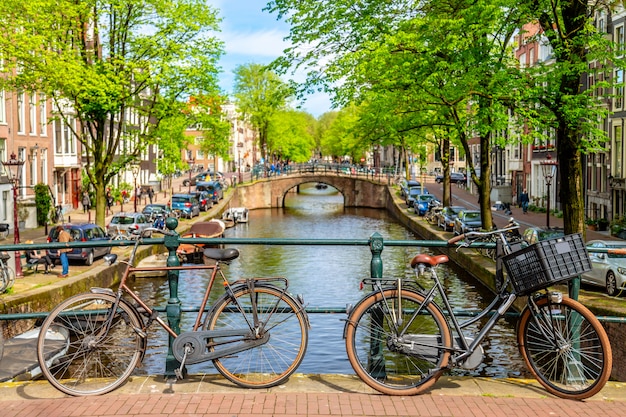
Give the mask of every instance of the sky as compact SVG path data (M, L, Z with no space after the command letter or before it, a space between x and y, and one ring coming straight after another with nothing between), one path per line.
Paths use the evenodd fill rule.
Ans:
M289 27L283 20L277 20L276 16L262 10L267 2L263 0L208 0L209 4L218 9L222 18L221 31L218 35L224 42L225 53L220 62L223 71L220 77L220 86L228 94L232 93L234 77L233 71L239 65L251 63L267 64L281 55L283 50L289 45L283 40L289 35ZM308 97L302 105L302 110L306 111L316 117L332 109L328 95L320 93Z

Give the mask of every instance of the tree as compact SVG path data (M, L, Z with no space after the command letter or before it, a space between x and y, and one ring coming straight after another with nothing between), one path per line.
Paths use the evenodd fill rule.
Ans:
M265 66L253 63L239 66L235 69L235 79L234 90L235 100L243 119L249 122L257 132L259 136L259 142L262 158L267 161L268 148L268 134L273 116L279 111L286 109L288 99L293 96L293 90L291 86L281 80L277 74Z
M114 176L129 164L135 162L147 145L170 139L156 137L161 121L178 117L183 103L189 96L217 92L217 62L222 50L221 43L211 33L217 29L216 11L200 0L181 0L57 1L33 0L28 2L6 0L0 3L0 19L3 29L0 35L0 50L5 60L5 78L0 77L4 88L42 92L53 100L58 119L76 117L80 123L73 133L82 146L87 174L96 194L96 222L103 226L105 211L105 188Z
M202 137L200 144L200 149L207 154L214 156L214 172L218 172L217 161L218 157L228 160L230 156L229 152L231 145L229 140L231 135L231 124L222 110L222 106L226 101L224 97L218 96L201 96L194 97L191 106L192 118L196 124L201 125Z
M604 33L599 33L593 23L597 12L605 12L622 3L617 1L589 1L535 0L529 3L529 15L537 19L554 53L554 62L528 69L530 82L523 91L523 99L529 101L524 114L535 133L542 121L555 129L557 144L556 148L560 181L559 195L563 211L564 230L566 234L584 232L585 211L583 193L582 154L598 149L607 138L607 133L599 128L608 114L601 95L581 89L581 80L589 74L600 73L606 81L589 88L606 88L624 81L614 79L610 76L613 66L624 68L622 45L615 45L606 40ZM547 115L534 111L538 105L547 111Z
M315 147L314 134L316 121L311 115L301 111L291 110L276 112L271 121L268 133L268 146L279 160L284 160L299 163L304 163L311 159Z

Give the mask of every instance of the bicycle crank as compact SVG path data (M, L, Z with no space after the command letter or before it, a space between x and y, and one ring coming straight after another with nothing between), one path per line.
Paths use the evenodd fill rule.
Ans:
M194 364L231 355L260 346L268 342L270 337L269 331L260 335L256 335L247 329L196 331L184 332L174 339L172 350L174 357L180 362L187 364Z

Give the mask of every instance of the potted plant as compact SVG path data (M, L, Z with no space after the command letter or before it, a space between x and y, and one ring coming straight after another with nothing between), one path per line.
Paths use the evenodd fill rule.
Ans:
M608 227L609 223L608 219L604 218L601 218L597 220L597 229L600 231L606 231Z
M584 221L587 225L589 230L596 230L597 228L598 221L596 219L588 218Z
M26 207L22 206L21 205L18 209L18 218L19 220L18 225L20 229L26 228L25 227L26 222L28 219L29 215L29 211Z

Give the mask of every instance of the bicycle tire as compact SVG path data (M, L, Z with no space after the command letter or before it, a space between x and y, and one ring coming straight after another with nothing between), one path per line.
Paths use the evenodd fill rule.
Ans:
M580 400L590 397L598 393L609 379L612 367L612 354L609 339L602 325L590 311L580 303L570 298L564 298L558 303L551 302L546 296L536 301L541 316L537 316L531 309L527 308L521 314L517 334L520 351L530 371L547 391L561 398ZM580 334L579 340L575 340L575 334Z
M390 304L397 302L397 289L387 289L370 295L360 302L349 315L346 332L346 347L349 361L357 375L368 385L378 391L388 395L412 395L419 394L430 388L439 378L447 366L452 346L452 340L449 326L441 310L432 302L423 307L423 314L419 315L409 324L412 313L424 303L424 296L414 291L402 290L401 304L403 312L402 317L404 325L403 330L406 335L419 335L425 343L432 343L434 347L423 346L422 352L406 353L400 351L397 347L392 349L394 339L399 332L395 331L394 319L389 308ZM373 360L379 356L378 363Z
M248 388L265 388L282 384L297 369L304 357L308 342L308 320L301 304L290 295L275 287L258 285L253 288L253 294L247 286L234 289L232 295L227 293L218 300L204 325L205 330L250 328L251 337L262 337L266 332L270 332L268 343L240 352L234 355L213 360L214 367L227 379L240 386ZM250 327L255 325L251 304L253 297L257 307L256 312L261 325L255 329ZM217 343L235 342L232 338L213 339ZM213 347L208 348L213 351Z
M16 274L12 268L8 266L5 265L6 271L6 273L8 277L7 282L8 280L8 284L7 289L13 287L16 278Z
M85 293L68 298L52 310L41 326L37 349L38 359L43 375L56 389L73 396L83 396L104 394L114 390L123 384L132 373L142 359L145 348L145 336L142 331L143 324L135 309L123 301L119 303L110 328L104 336L106 319L115 300L114 295ZM56 333L65 334L67 338L62 347L49 336Z

